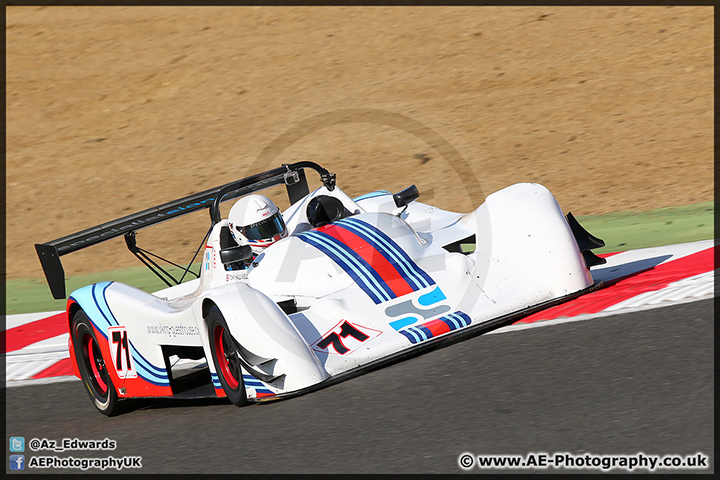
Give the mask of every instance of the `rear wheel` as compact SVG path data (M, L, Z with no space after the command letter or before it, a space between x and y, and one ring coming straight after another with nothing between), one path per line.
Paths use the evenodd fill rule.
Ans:
M205 317L207 325L214 366L223 389L231 403L240 406L248 404L246 396L237 346L219 309L214 305Z
M104 415L111 416L121 413L121 408L122 403L119 399L115 388L110 377L95 334L89 319L83 310L79 310L73 317L72 327L71 331L76 360L81 377L87 392L96 408Z

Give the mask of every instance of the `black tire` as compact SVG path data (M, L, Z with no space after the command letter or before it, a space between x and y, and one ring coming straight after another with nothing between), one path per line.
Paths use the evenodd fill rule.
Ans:
M208 335L212 354L212 358L218 378L230 402L237 406L243 406L248 404L242 375L241 366L237 357L237 346L229 330L222 314L217 306L212 306L205 318L208 329Z
M109 375L93 329L89 319L83 310L79 310L73 317L71 333L76 360L81 377L86 390L95 407L104 415L109 416L117 415L123 411L124 402L119 400L116 390Z

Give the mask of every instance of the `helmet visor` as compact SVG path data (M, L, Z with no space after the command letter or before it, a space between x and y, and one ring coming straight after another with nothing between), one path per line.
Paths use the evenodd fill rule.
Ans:
M249 240L257 240L270 239L279 234L283 233L286 228L285 223L279 211L276 214L255 224L245 227L235 227Z

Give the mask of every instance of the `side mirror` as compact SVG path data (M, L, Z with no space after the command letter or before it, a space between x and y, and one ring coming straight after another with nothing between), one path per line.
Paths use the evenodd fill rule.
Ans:
M247 260L251 260L253 257L253 253L252 248L248 245L244 245L240 246L235 246L227 248L220 250L220 256L221 260L224 265L231 265L239 262L243 262Z
M394 202L398 208L406 206L419 197L419 193L418 189L415 185L411 185L411 186L393 195Z

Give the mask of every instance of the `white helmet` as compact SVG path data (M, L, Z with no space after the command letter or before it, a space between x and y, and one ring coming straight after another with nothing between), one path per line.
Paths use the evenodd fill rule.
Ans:
M250 245L255 254L259 255L263 250L277 241L287 236L287 230L282 216L278 207L268 198L262 195L252 194L239 199L230 210L228 217L229 228L234 239L240 245Z

